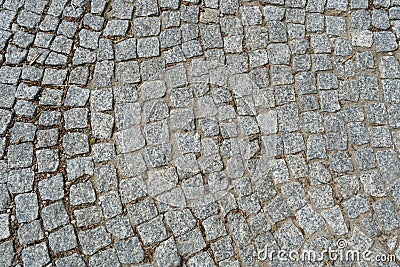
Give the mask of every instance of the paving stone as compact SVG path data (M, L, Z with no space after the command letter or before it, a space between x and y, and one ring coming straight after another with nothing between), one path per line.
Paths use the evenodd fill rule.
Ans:
M67 63L67 57L64 55L54 52L50 52L50 53L47 58L45 62L45 64L54 66L63 65Z
M304 112L303 114L302 125L303 123L303 128L306 132L313 133L321 132L324 130L322 120L320 113L314 112Z
M115 49L115 56L117 60L118 61L122 61L129 60L137 58L136 53L136 41L134 38L130 38L116 44Z
M375 237L380 234L382 230L377 221L376 216L374 216L370 214L364 218L363 222L362 222L364 227L366 231L371 237Z
M24 265L31 266L43 266L50 262L50 260L48 248L46 243L45 242L41 242L41 243L27 247L22 250L22 260L24 264Z
M339 184L340 193L344 199L347 199L353 195L355 195L358 191L360 188L359 182L356 176L352 175L345 175L338 177L337 180Z
M114 249L112 248L102 251L97 253L92 256L89 260L89 264L92 266L100 266L104 264L110 266L110 265L121 266L116 253Z
M138 39L137 48L138 57L141 58L147 58L152 57L159 56L160 52L160 47L159 40L155 37L150 37L148 38L144 38Z
M310 13L306 15L308 16L307 17L306 30L310 32L322 32L324 29L324 17L322 14L316 13Z
M382 82L385 99L386 102L399 103L400 101L400 84L398 80L383 80Z
M314 53L330 53L331 51L331 47L328 36L324 34L314 34L310 36L310 45L313 49Z
M114 71L113 73L114 67L114 63L110 61L102 61L97 63L94 72L94 78L93 76L94 81L94 85L97 87L103 87L110 86L114 77Z
M119 76L117 76L117 80L119 81L121 85L125 85L139 82L140 81L139 70L139 66L137 62L135 61L131 61L127 62L121 62L117 64L117 72Z
M64 195L64 180L62 174L58 174L48 179L39 181L39 187L40 197L45 200L56 200L61 199Z
M107 89L99 90L93 90L91 93L91 105L93 110L96 111L107 111L112 109L113 105L112 100L113 102L113 93L111 88Z
M112 40L103 38L100 38L99 42L99 46L97 55L97 59L100 60L110 60L114 59L114 55L113 44Z
M289 47L285 44L270 44L267 48L268 55L270 64L287 64L289 63L291 58L290 53Z
M73 38L77 30L78 26L79 25L75 22L66 20L62 20L59 26L58 27L57 34L60 34L70 38ZM58 16L57 14L56 16Z
M93 203L96 199L96 198L92 183L89 181L80 183L71 186L70 191L70 199L71 205L75 205L74 206L83 204L88 203Z
M287 22L291 22L295 23L304 24L305 20L305 10L298 8L290 8L292 9L287 9L286 14L286 18ZM290 28L290 26L292 24L288 24Z
M351 162L351 161L344 153L340 152L339 153L333 154L331 155L329 160L330 164L330 168L336 172L341 173L351 171L355 168L354 167Z
M57 171L60 163L59 160L59 155L60 153L59 149L45 149L47 150L42 150L36 151L36 157L38 169L38 173L49 172L53 172Z
M205 230L207 240L213 240L218 238L219 237L226 235L227 232L226 231L224 224L218 216L212 216L203 221L203 226Z
M24 98L32 100L36 97L38 93L40 88L37 86L30 86L25 83L20 83L15 94L16 97L19 98Z
M213 48L219 48L223 47L223 43L221 35L220 29L218 26L212 25L202 25L200 28L201 37L203 41L203 44L206 49Z
M34 193L25 193L23 194L18 195L15 197L16 209L16 215L19 222L28 222L33 220L37 218L38 214L38 204L37 195Z
M96 138L103 139L107 139L111 138L112 134L112 131L114 123L114 117L111 115L102 113L98 112L100 113L92 113L91 116L91 123L93 136ZM87 126L87 120L85 120L85 129ZM82 127L83 125L83 120L82 122Z
M363 184L364 189L365 193L369 194L369 195L378 197L382 197L386 195L386 186L379 172L375 170L370 170L372 171L367 171L363 173L360 177L360 179Z
M188 41L193 40L199 37L199 29L198 25L192 23L190 24L184 24L182 25L181 34L183 41L187 42Z
M2 83L9 84L17 84L19 77L20 79L21 71L22 69L18 67L2 66L0 69L0 76Z
M162 204L161 209L163 211L170 209L174 207L183 208L186 206L186 202L184 193L182 189L180 188L175 188L171 190L162 194L157 197L158 202Z
M180 237L176 239L177 245L177 247L179 255L191 255L203 249L206 245L201 233L200 229L195 229L191 231Z
M391 56L383 56L379 64L379 68L381 72L381 77L384 78L396 78L398 73L400 72L400 66L398 61L395 57ZM396 82L391 80L385 80L384 79L385 83L392 84L396 85Z
M113 165L109 164L105 165L99 166L94 169L94 181L95 183L96 191L102 193L117 188L117 180L118 180L117 176L116 169Z
M127 216L121 215L107 221L106 225L107 229L110 233L116 237L121 240L134 235L134 233Z
M275 224L280 221L284 220L292 215L284 199L283 198L278 196L268 205L263 208L266 212L268 217L272 223L273 224Z
M81 267L85 266L85 261L84 261L82 256L78 254L74 253L66 257L56 260L55 263L57 267L65 267L69 265L77 266Z
M329 57L325 54L312 54L311 57L312 65L312 69L316 71L321 70L331 70L333 67Z
M35 220L27 224L22 225L18 230L18 239L20 243L24 245L31 244L44 238L44 234L39 220Z
M311 176L312 184L323 184L327 183L332 180L332 176L331 175L324 165L323 166L320 162L316 162L316 163L310 165L310 172Z
M175 236L179 236L186 233L194 228L196 220L188 209L183 209L185 210L180 210L167 212L165 217L166 217L167 224L169 225L173 232Z
M9 192L8 192L6 184L0 184L0 191L2 194L1 193L0 204L0 210L2 211L6 211L7 208L9 208L11 201Z
M127 103L134 102L138 99L138 95L137 90L135 86L125 86L123 87L117 87L113 88L114 94L114 99L118 104L121 103Z
M195 126L194 123L194 117L193 110L189 108L184 108L186 109L175 109L171 111L170 118L172 127L176 129L193 130Z
M5 254L5 256L1 258L1 264L7 265L11 265L15 252L14 250L12 241L8 241L0 244L0 252L1 250L4 256Z
M382 174L387 182L387 183L391 184L394 180L394 179L399 172L398 164L398 160L394 152L389 150L385 150L381 151L377 151L376 154L376 158Z
M371 145L374 147L391 147L392 145L392 140L389 129L385 126L379 126L375 127L371 127L369 130L369 132L371 139Z
M288 222L284 224L276 231L275 236L276 240L277 239L279 245L284 249L298 249L304 242L304 237L301 233L299 229L291 222Z
M115 245L117 251L118 257L122 264L123 263L139 263L143 261L144 257L144 252L142 248L138 238L134 237L133 238L121 241L118 241Z
M317 208L322 209L328 208L333 206L334 204L334 200L332 194L332 189L330 186L326 185L326 186L315 187L308 192L308 194L310 197L312 202Z
M106 218L110 218L115 216L121 213L122 211L122 206L117 192L115 191L111 191L99 197L100 202L103 209L103 213Z
M333 16L327 16L325 17L326 27L326 32L329 34L336 35L340 36L341 35L345 32L346 28L346 23L344 19L344 18Z
M159 13L156 1L146 0L141 0L135 3L136 10L135 8L135 15L138 16L139 16L158 15Z
M0 158L3 158L5 154L6 144L6 137L2 137L4 138L0 138Z
M328 209L321 212L321 214L327 222L330 227L332 228L336 235L341 235L346 234L348 233L348 229L342 212L339 206L337 205L336 205L332 208Z
M112 5L111 16L116 18L123 19L131 19L134 7L132 4L132 3L116 0Z
M165 7L173 9L178 9L179 5L179 3L180 2L176 1L168 0L170 1L164 0L160 2L160 6L163 7ZM175 15L175 13L180 14L176 11L172 11L167 14L174 12ZM165 15L165 11L164 10L163 15ZM177 26L179 26L178 24Z
M68 180L75 180L85 175L93 175L93 171L94 167L93 161L91 157L76 157L76 158L68 160L67 163L67 174Z
M7 182L8 176L8 171L7 162L4 160L0 160L0 168L1 166L0 171L1 169L0 174L0 180L2 184L5 184Z
M149 147L145 149L146 156L150 166L154 167L158 167L166 165L168 159L170 158L171 154L171 146L169 145L164 145L160 146L154 147Z
M322 73L317 75L317 78L320 90L325 90L334 89L338 88L338 82L337 78L334 74L326 73Z
M352 218L357 218L360 214L368 212L370 209L370 203L367 198L363 195L360 195L360 194L355 196L344 202L344 206L346 209L349 217Z
M83 154L89 152L90 148L89 147L89 143L88 136L85 134L75 132L77 133L67 133L63 138L63 147L66 152L70 155L72 155Z
M221 266L228 267L236 267L240 266L240 264L238 260L234 260L229 259L222 261L220 263Z
M32 191L33 187L34 176L34 172L28 168L27 169L11 170L9 171L8 176L8 180L7 185L10 192L15 193L22 193Z
M369 142L369 136L366 128L364 124L359 122L355 122L353 123L349 123L348 128L349 126L349 133L350 139L353 144L358 145L364 144Z
M312 136L311 134L307 140L306 147L307 151L306 152L307 159L315 159L317 158L324 159L328 156L326 156L326 151L323 140L322 135L318 134L313 134Z
M60 252L64 252L74 248L78 246L77 241L73 226L71 225L67 225L53 233L48 236L49 240L50 248L56 253Z
M45 230L51 230L63 225L67 224L69 221L69 217L66 210L65 204L62 202L56 202L53 204L51 204L43 208L41 212L41 216L43 220L43 225Z
M205 252L202 253L197 255L188 260L188 266L192 267L201 266L217 266L215 265L214 265L209 253Z
M375 100L379 100L379 90L378 92L379 87L378 82L375 76L374 75L366 74L361 74L359 79L360 93L360 98L363 99Z
M85 14L83 22L85 26L87 26L96 31L99 31L103 29L104 19L104 18L95 15L91 13L87 13L89 14Z
M19 116L27 118L32 118L36 116L37 112L37 105L34 103L29 101L23 100L17 100L14 107L15 113L18 117Z
M285 197L288 207L294 210L297 210L303 207L307 203L305 199L305 193L300 183L294 182L293 183L289 183L283 186L282 188L282 192Z
M111 20L107 22L107 23L103 33L104 36L111 36L113 37L118 36L124 36L127 32L129 26L129 22L126 20Z
M92 206L90 207L89 207L74 211L74 215L76 220L76 225L79 227L85 227L96 224L102 221L104 218L102 210L100 206Z
M286 42L287 40L287 30L285 24L279 21L270 21L269 24L269 37L272 42Z
M377 52L388 52L396 50L398 48L398 44L396 41L395 35L393 33L389 32L378 32L374 33L374 38Z
M351 8L354 9L360 9L367 8L368 6L368 2L364 0L352 0L350 4Z
M111 244L111 239L109 235L103 226L99 226L99 227L93 229L89 229L84 231L79 231L78 234L79 241L82 247L83 253L87 255L92 255L99 250Z
M33 148L31 144L27 143L22 143L24 144L14 145L10 146L8 150L8 164L9 168L29 167L32 166L33 158Z
M141 120L141 108L139 103L121 103L123 104L118 104L116 107L116 123L118 128L121 129L126 129L132 126L139 124ZM105 115L101 115L102 118ZM111 123L110 126L112 127ZM145 89L144 92L145 94Z
M396 213L396 209L395 205L392 200L388 199L383 199L374 203L374 209L376 212L379 221L382 225L384 229L384 230L389 231L396 229L400 226L400 220L398 214Z
M129 153L116 156L119 164L120 170L121 175L128 177L131 177L139 175L147 169L143 157L140 153L136 152L132 152L134 153Z
M334 112L339 110L340 108L340 104L338 100L338 91L336 90L327 90L329 91L324 91L320 93L321 101L320 99L321 105L321 110L323 111L330 112Z
M2 214L0 217L0 239L7 239L10 235L10 226L9 215L7 214Z
M320 215L315 211L313 210L311 206L307 205L297 211L297 216L299 223L302 227L306 233L311 234L315 233L318 229L324 225L325 223L321 215Z
M159 242L164 240L168 237L165 226L162 220L162 216L159 216L154 218L149 221L138 226L137 229L142 240L145 246Z
M399 106L398 104L393 104L395 105L390 105L388 111L389 121L389 125L394 128L398 128L400 127L400 123L398 123L400 117Z
M88 68L83 66L78 66L80 67L76 67L71 71L69 79L69 83L74 84L80 85L82 86L87 84L89 76L89 70ZM91 51L90 54L88 57L94 57L94 55ZM86 62L91 62L92 60L91 58ZM74 56L73 60L73 62L75 58Z
M135 126L128 129L120 131L116 135L117 140L121 153L126 153L135 151L141 148L145 145L145 140L141 132L141 128L136 126Z
M3 97L0 101L0 107L3 108L10 108L13 106L15 98L16 87L14 86L2 84L0 88L0 92L2 93Z
M383 10L375 9L373 9L372 16L372 25L379 29L383 30L387 30L390 26L389 17L387 11Z

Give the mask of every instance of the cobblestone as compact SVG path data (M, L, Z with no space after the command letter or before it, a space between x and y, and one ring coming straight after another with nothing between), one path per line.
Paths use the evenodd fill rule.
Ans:
M399 1L379 0L267 0L260 2L229 0L190 0L182 3L176 0L87 0L17 1L5 0L0 3L0 156L0 266L11 266L203 266L275 266L283 263L279 261L259 260L256 253L266 245L277 250L332 247L340 236L354 249L370 249L376 254L399 254L397 239L400 223L399 205L400 99L398 45L400 34ZM334 266L344 263L332 260Z

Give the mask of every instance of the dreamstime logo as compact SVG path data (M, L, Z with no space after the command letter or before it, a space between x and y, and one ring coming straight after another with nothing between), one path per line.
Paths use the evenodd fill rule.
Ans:
M253 93L261 93L265 91L259 86L259 82L255 82L250 74L238 74L230 75L228 66L212 63L206 66L207 74L191 79L185 88L189 88L198 107L187 105L175 110L184 111L179 119L179 127L172 133L170 129L174 129L172 114L169 110L170 106L167 99L149 100L144 106L142 114L145 118L145 126L143 132L146 138L148 133L144 131L150 125L160 124L159 128L152 128L158 135L159 143L155 145L147 145L144 150L148 167L146 172L136 179L138 187L149 195L164 203L181 208L192 206L205 206L227 196L236 185L250 182L255 192L262 179L272 179L266 175L270 169L269 160L274 157L278 146L279 139L272 133L276 133L276 113L270 113L269 107L264 106L262 114L257 114L254 102L262 100L256 98ZM119 146L136 148L144 145L144 141L132 140L132 136L117 133L120 137ZM263 173L256 175L246 175L247 160L252 159L257 154L258 163L256 172ZM232 114L220 114L223 119L219 120L216 112L219 104L226 106ZM201 133L195 126L198 121L204 121L200 127L214 132L200 139ZM223 159L219 151L226 149L230 154ZM186 146L187 151L183 153L178 152L182 144ZM263 129L254 130L249 127L259 127L261 119ZM248 133L238 134L239 128L243 131L255 131ZM203 112L203 115L195 119L197 112ZM131 114L127 112L126 119L132 119ZM185 91L178 97L185 98ZM206 108L214 110L208 114ZM216 99L219 103L210 103ZM181 87L173 90L180 90L185 89ZM201 103L212 106L205 107ZM268 127L274 128L268 131ZM264 183L272 183L271 180Z
M347 241L343 239L339 239L336 243L336 248L329 247L321 251L311 250L304 250L301 252L294 250L278 250L271 248L267 245L262 249L257 250L257 259L261 261L277 261L275 260L286 262L286 261L297 262L325 262L323 261L333 262L337 261L344 262L359 262L363 261L368 262L396 262L396 255L384 254L374 255L372 251L368 250L361 251L352 249L347 249Z

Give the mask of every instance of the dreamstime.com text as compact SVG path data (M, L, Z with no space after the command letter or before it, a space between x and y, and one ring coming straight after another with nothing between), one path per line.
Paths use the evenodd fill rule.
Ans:
M301 252L294 250L278 250L265 246L265 248L257 250L257 256L258 260L263 261L273 261L277 260L281 261L302 262L319 262L328 261L335 262L333 261L348 262L396 262L396 255L389 254L385 254L375 255L372 251L368 250L361 251L352 249L347 249L347 243L344 239L339 239L336 243L336 249L330 247L327 249L321 251L309 250L304 250Z

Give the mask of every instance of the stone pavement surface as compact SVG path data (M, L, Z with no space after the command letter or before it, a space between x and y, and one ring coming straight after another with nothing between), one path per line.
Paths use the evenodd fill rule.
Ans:
M400 19L400 0L187 0L0 0L0 266L135 266L148 267L199 266L400 266L400 65L399 61ZM353 265L344 258L332 259L322 252L328 248L339 248L370 252L372 256L397 256L397 262L371 262L363 258ZM321 258L315 262L260 257L265 247L276 252L280 249L300 253L311 249Z

